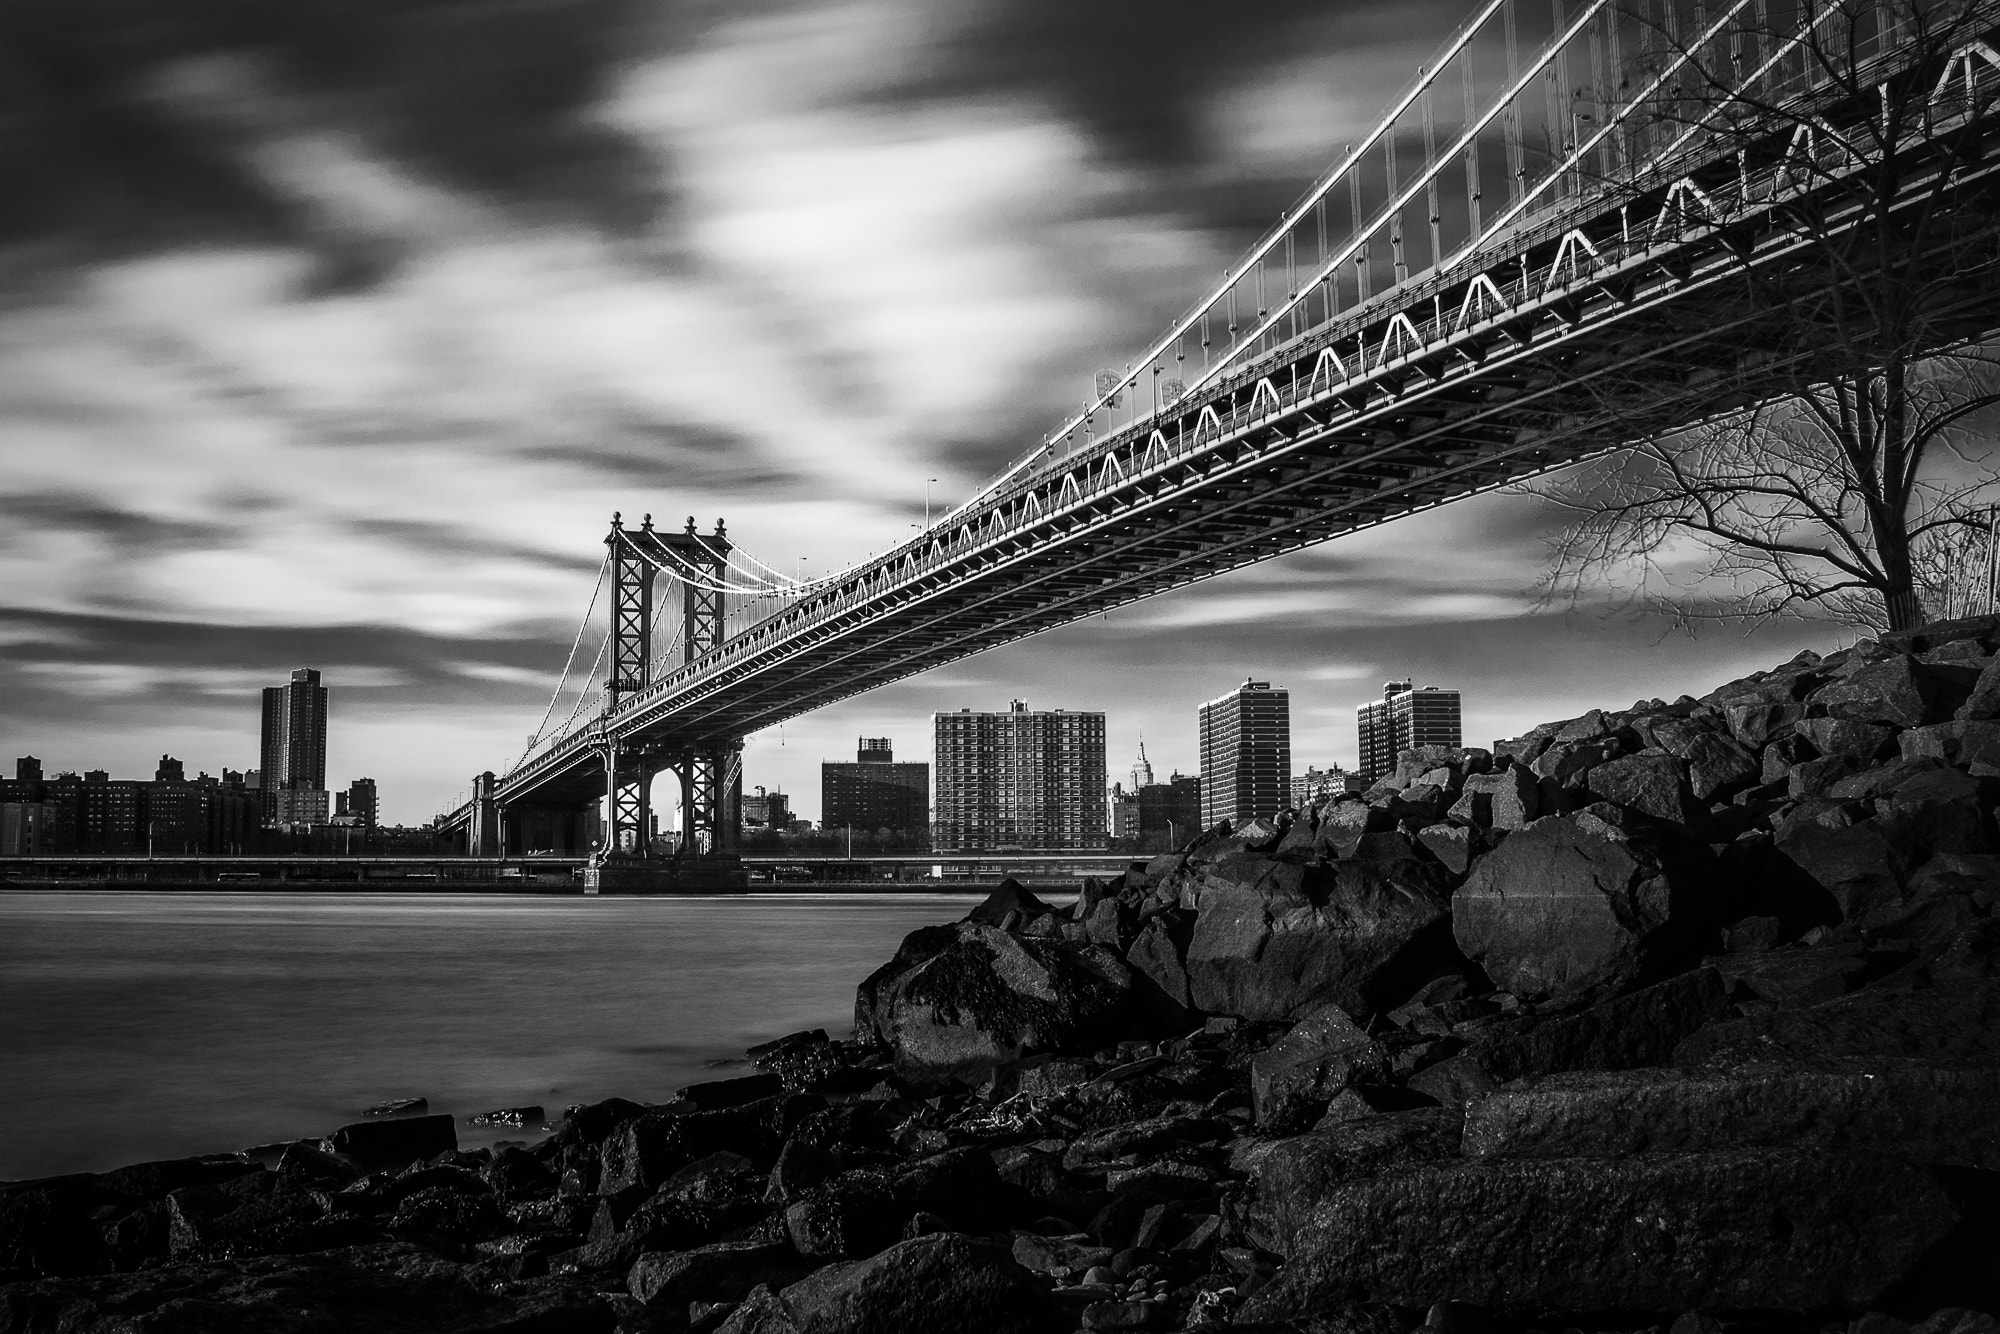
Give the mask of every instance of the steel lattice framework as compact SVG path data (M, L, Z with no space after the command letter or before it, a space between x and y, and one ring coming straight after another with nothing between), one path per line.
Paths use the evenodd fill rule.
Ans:
M628 775L672 766L681 773L690 822L719 851L733 840L742 737L787 718L921 671L1198 580L1655 437L1767 396L1794 368L1757 353L1760 313L1730 296L1745 271L1810 272L1816 251L1792 220L1808 198L1838 228L1841 174L1867 169L1848 136L1876 107L1815 69L1808 53L1818 24L1851 19L1850 10L1803 0L1794 37L1773 36L1765 0L1704 5L1655 0L1647 22L1602 0L1555 7L1533 55L1525 59L1519 0L1488 0L1380 122L1224 279L1127 369L1099 374L1094 399L970 501L894 551L824 580L730 585L726 539L612 527L612 665L602 711L535 740L527 756L446 820L491 835L500 808L574 806L613 794L611 844L645 823ZM1878 24L1856 62L1867 91L1923 79L1926 113L1909 131L1911 201L1948 183L1960 207L1997 219L1994 155L1964 147L1999 135L1998 0L1983 0L1941 67L1923 67L1906 34ZM1731 69L1745 108L1790 107L1761 138L1735 123L1726 137L1654 112L1697 67ZM1939 346L2000 330L2000 294L1971 283L1931 325ZM650 656L655 572L683 587L681 662ZM724 635L727 594L780 603L741 632Z

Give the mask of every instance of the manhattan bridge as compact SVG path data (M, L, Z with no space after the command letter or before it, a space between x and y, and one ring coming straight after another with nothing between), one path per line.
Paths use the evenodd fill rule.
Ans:
M1893 158L1899 173L1882 215L1949 209L1954 227L1911 226L1911 236L1992 234L2000 131L2000 0L1969 0L1922 32L1924 6L1840 0L1484 0L1380 118L1223 278L1124 368L1098 373L1093 398L963 503L887 553L818 579L792 579L713 530L612 519L598 585L550 705L516 764L476 778L470 799L442 820L476 855L583 850L603 809L606 867L639 883L728 884L739 823L744 737L841 698L1213 575L1492 489L1762 402L1799 377L1771 323L1786 311L1742 299L1750 282L1833 288L1857 275L1826 260L1828 235L1871 225L1855 184ZM1974 281L1936 289L1926 352L2000 330L2000 293ZM684 845L669 871L649 863L650 787L669 769L679 780Z

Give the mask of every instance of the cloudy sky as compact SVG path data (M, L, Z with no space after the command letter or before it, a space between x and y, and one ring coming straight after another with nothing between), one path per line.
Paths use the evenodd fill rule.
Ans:
M377 777L390 821L426 820L483 768L505 767L541 714L593 581L610 512L727 519L733 538L772 564L822 573L903 539L933 501L959 500L1083 398L1095 367L1126 362L1355 137L1464 10L1463 0L1263 0L1228 12L1183 0L909 0L15 0L0 11L0 750L145 778L163 750L207 771L254 766L259 687L313 664L334 689L330 781ZM1675 638L1658 623L1538 609L1532 595L1550 516L1533 498L1495 496L1230 576L885 689L751 739L746 781L783 788L817 815L817 764L878 733L921 758L931 710L1031 704L1108 711L1114 775L1143 736L1159 770L1195 767L1194 706L1253 674L1291 688L1298 762L1353 761L1353 707L1392 675L1461 688L1474 742L1591 706L1703 688L1834 634L1806 626Z

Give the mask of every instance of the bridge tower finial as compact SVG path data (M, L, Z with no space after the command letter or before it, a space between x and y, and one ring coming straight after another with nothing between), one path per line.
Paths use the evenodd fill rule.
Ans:
M642 529L646 532L651 532L653 527L652 517L650 513L646 513L643 517Z
M685 530L686 534L691 535L695 534L696 530L696 526L694 516L688 515L686 521Z
M611 520L611 525L614 530L622 528L621 513L615 511Z
M726 535L726 525L724 519L718 518L716 525L715 535L721 537Z

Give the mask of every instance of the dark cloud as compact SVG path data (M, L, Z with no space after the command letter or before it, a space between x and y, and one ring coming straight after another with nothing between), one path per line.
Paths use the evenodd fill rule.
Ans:
M65 491L0 495L0 549L38 531L53 530L92 537L127 555L210 549L231 544L234 524L164 517L111 506L82 493Z
M641 29L638 0L126 0L16 0L0 9L0 228L17 238L48 238L114 253L176 243L283 238L326 250L324 281L332 287L367 277L378 258L326 238L296 206L254 173L211 121L176 113L159 95L163 75L218 57L254 62L286 108L434 176L521 208L585 218L611 231L633 231L660 212L657 160L590 116ZM672 35L674 24L645 27L650 40Z

